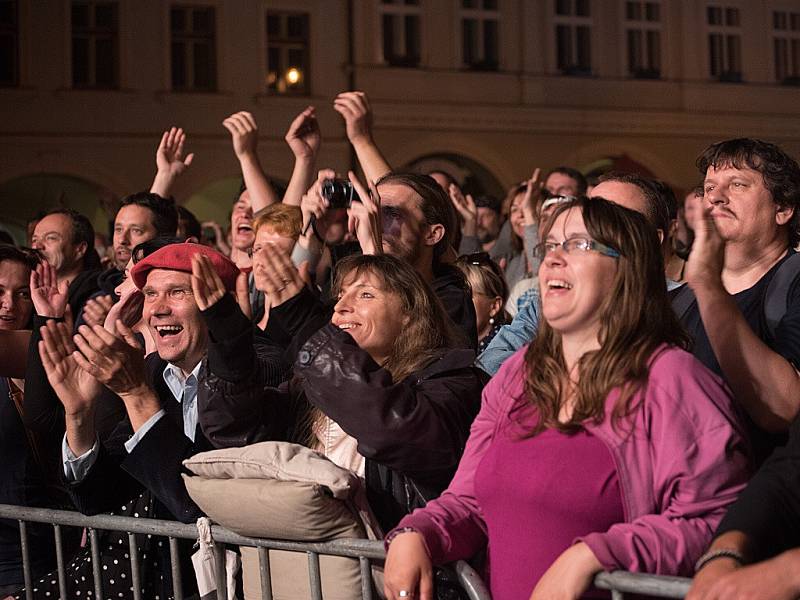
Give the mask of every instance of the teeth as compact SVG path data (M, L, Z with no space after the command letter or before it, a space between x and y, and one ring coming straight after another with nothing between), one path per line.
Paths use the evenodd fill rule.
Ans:
M567 289L572 289L572 284L562 280L549 280L548 283L548 287L552 288Z
M156 330L161 336L174 333L178 333L183 330L182 326L176 325L165 325L161 326L156 326Z
M343 330L350 329L357 327L357 325L352 323L343 323L339 325L339 328Z

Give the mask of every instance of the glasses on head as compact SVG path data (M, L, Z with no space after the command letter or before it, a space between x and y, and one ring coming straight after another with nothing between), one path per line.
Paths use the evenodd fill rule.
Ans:
M548 254L555 251L560 247L567 253L572 254L584 252L594 251L613 258L619 258L622 254L615 249L589 238L575 237L566 240L562 242L556 242L546 241L534 246L533 253L536 258L543 259Z

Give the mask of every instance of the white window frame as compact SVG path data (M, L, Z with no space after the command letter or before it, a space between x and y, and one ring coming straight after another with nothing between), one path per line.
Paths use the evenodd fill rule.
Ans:
M578 45L576 32L578 27L589 27L589 70L585 75L591 75L594 71L593 60L595 56L594 39L593 33L595 28L594 19L596 3L589 0L589 16L579 16L575 14L567 15L560 15L556 13L556 9L552 0L549 0L552 19L551 33L552 37L553 59L553 65L554 71L566 75L570 75L570 73L565 73L559 66L559 61L557 37L557 28L561 25L569 27L572 31L571 42L571 52L574 59L578 57ZM576 0L569 0L572 4L572 13L576 12Z
M503 0L497 0L497 9L471 8L464 8L462 4L462 0L457 0L457 24L458 38L460 41L459 49L460 63L462 67L468 69L477 66L486 61L486 57L484 54L485 45L484 40L484 23L488 21L495 21L496 25L498 38L496 51L497 53L497 69L499 70L501 66L501 48L502 44L500 38L501 15L500 4ZM466 62L463 50L464 46L463 23L467 19L476 21L478 25L477 32L477 54L480 58L479 63L471 64ZM477 0L482 6L483 0Z

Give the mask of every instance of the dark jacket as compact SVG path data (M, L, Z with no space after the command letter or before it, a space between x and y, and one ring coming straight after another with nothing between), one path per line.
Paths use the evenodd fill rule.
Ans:
M163 375L167 363L153 353L146 358L148 382L156 392L166 413L140 440L130 454L123 445L134 433L128 417L123 419L105 442L100 444L99 455L81 482L67 484L73 502L79 511L88 515L109 512L117 513L134 504L142 509L133 516L182 521L191 524L204 515L189 496L181 477L183 460L195 454L212 448L198 427L194 442L184 435L182 409L164 382ZM160 589L159 595L172 596L170 569L169 546L163 538L154 538L145 540L144 553L156 553L158 569L147 576L155 579L143 582L144 587ZM188 540L180 540L180 565L185 596L197 591L190 561L192 542Z
M366 478L370 505L384 530L393 527L402 516L440 494L447 486L458 464L472 421L480 406L480 394L487 377L473 365L474 352L464 349L450 350L431 364L398 383L344 332L329 323L310 337L298 351L291 383L277 388L264 384L272 367L253 347L240 346L235 353L218 352L214 347L222 342L213 338L210 345L207 376L201 384L198 400L200 425L210 442L217 447L237 446L268 440L305 441L298 423L309 411L308 403L318 407L358 441L359 452L366 458ZM226 331L232 339L244 330L216 328L204 312L211 330Z
M477 350L478 346L477 320L470 287L463 273L451 265L439 264L434 266L434 279L431 283L431 287L441 302L446 312L452 321L465 337L467 347Z

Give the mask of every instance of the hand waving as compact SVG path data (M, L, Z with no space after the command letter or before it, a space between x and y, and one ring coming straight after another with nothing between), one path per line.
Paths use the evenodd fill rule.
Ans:
M30 284L31 296L35 311L39 316L49 318L60 318L64 316L68 301L68 292L69 282L64 280L59 283L57 279L56 269L45 260L30 273Z
M294 119L289 128L285 137L286 141L296 158L304 158L311 159L315 158L319 149L321 142L321 135L319 126L315 112L315 107L309 106Z
M372 138L372 111L367 97L365 93L360 91L354 91L340 93L334 101L334 109L345 119L347 137L352 144L356 144L362 141L370 141Z
M195 154L189 153L184 159L183 155L186 136L182 128L173 127L164 132L156 153L156 163L158 172L166 175L171 178L175 178L181 175L192 163Z
M242 158L255 156L258 139L258 128L255 119L251 113L245 111L241 111L231 115L223 121L223 125L231 134L235 155L241 160Z

